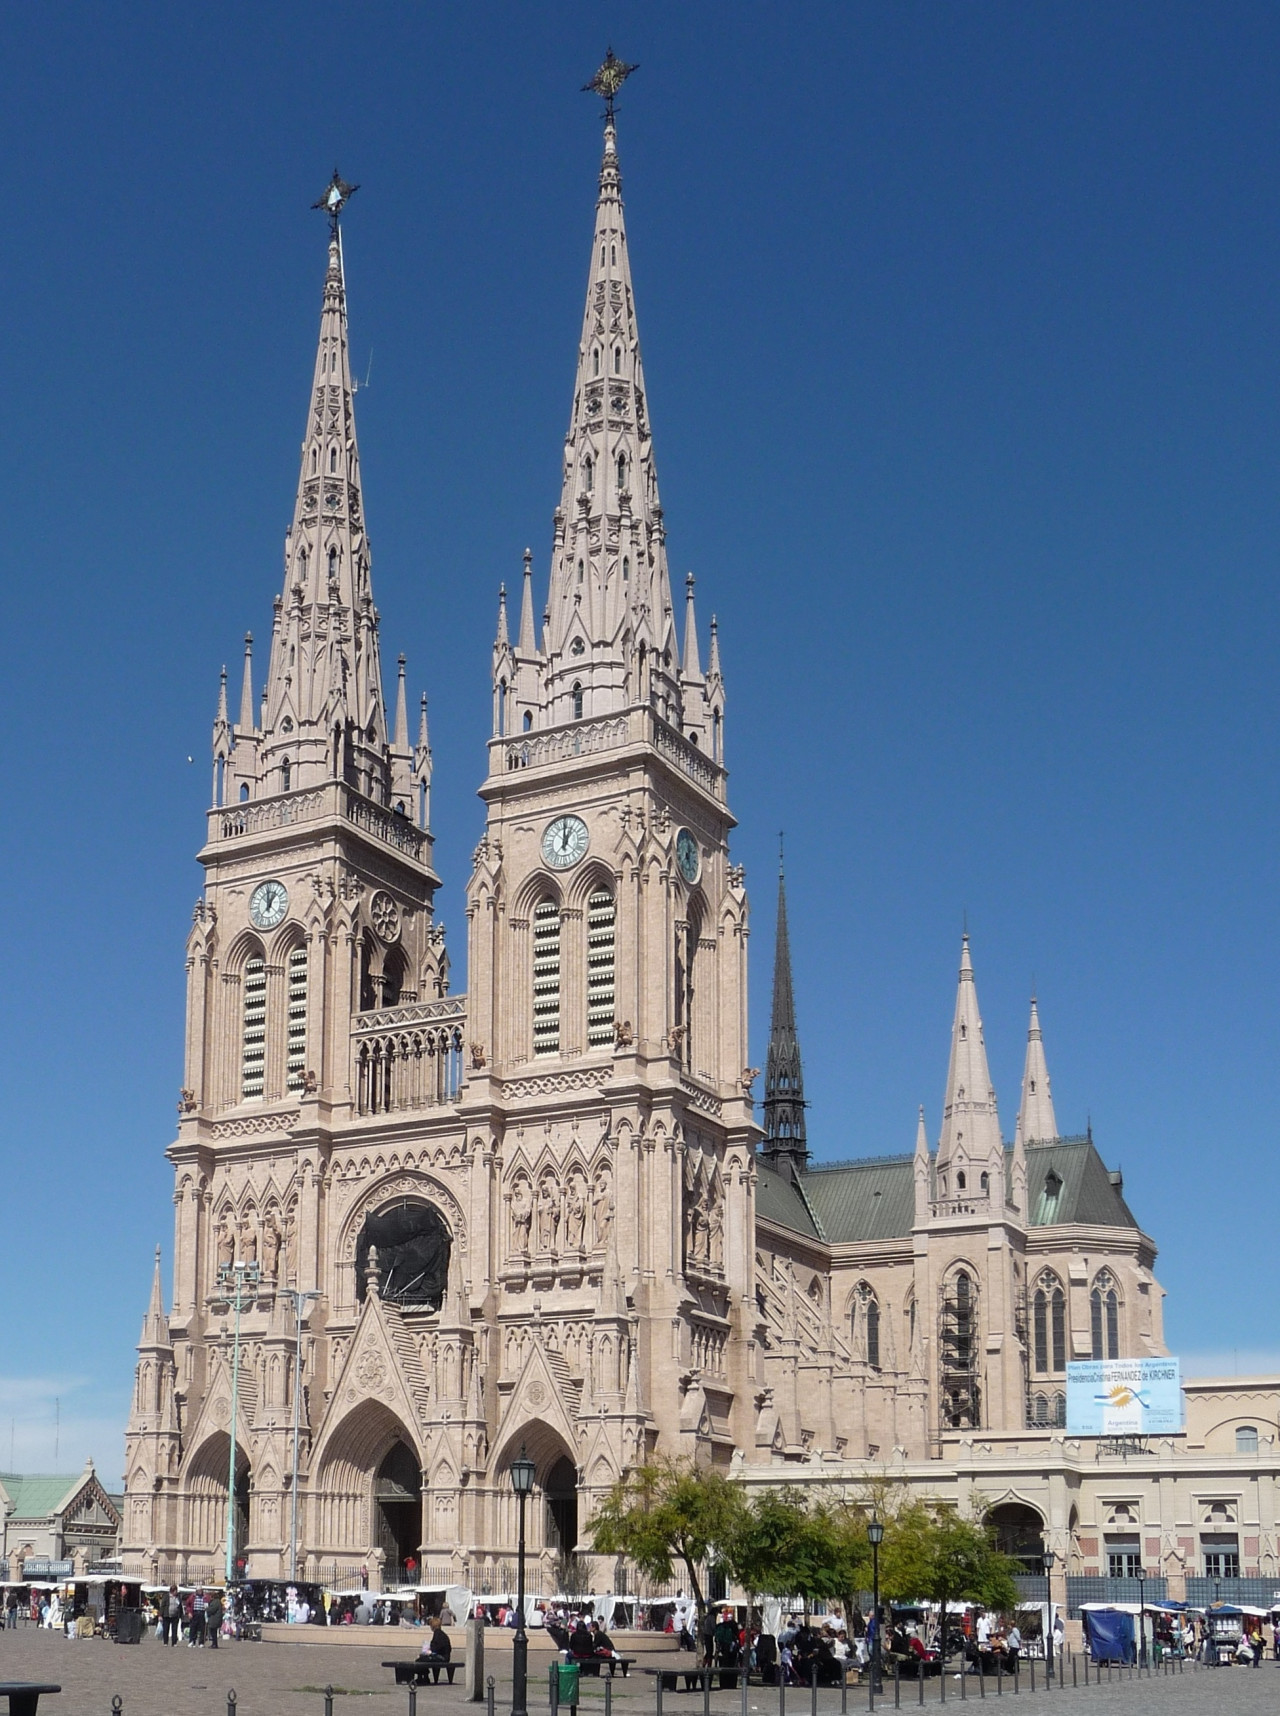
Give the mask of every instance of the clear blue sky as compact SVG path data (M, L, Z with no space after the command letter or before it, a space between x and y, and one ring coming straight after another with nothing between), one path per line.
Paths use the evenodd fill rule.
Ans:
M696 571L701 615L722 620L736 847L753 891L754 1060L764 1062L777 828L786 827L800 1023L816 1153L831 1158L909 1150L920 1101L937 1138L962 917L967 911L1001 1117L1011 1134L1034 973L1061 1126L1093 1131L1160 1252L1170 1346L1197 1367L1276 1364L1275 1157L1279 1108L1276 721L1280 292L1280 11L1274 5L1062 4L343 6L229 2L218 7L45 5L10 11L0 81L6 504L0 1077L6 1301L0 1349L0 1465L49 1466L57 1399L63 1468L89 1453L114 1477L154 1243L171 1244L169 1143L181 1073L184 938L195 898L218 667L269 625L306 407L324 261L323 219L310 211L335 162L362 187L345 224L351 313L362 454L386 662L402 648L431 697L437 853L459 987L465 978L461 888L478 835L496 591L530 543L544 579L581 308L599 149L598 102L578 93L608 43L642 66L621 103L621 147L638 305L674 574Z

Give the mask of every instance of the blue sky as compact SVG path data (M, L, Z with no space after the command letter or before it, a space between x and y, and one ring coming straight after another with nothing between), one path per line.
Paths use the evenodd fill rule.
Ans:
M465 980L461 889L477 834L496 594L529 543L544 579L585 277L599 145L598 104L578 92L609 42L641 67L621 103L620 142L642 340L674 574L695 571L702 622L721 617L736 850L753 891L754 1060L764 1063L777 829L786 827L797 992L815 1152L829 1158L910 1150L918 1102L937 1138L962 918L966 911L1004 1129L1012 1133L1031 985L1037 984L1060 1125L1093 1133L1160 1251L1169 1343L1196 1370L1280 1364L1272 1186L1280 1109L1276 747L1280 10L1268 5L1062 4L350 6L228 3L218 8L46 5L9 15L0 92L6 182L0 289L7 349L3 822L0 826L0 1153L9 1309L0 1343L0 1465L50 1466L76 1467L89 1451L114 1476L154 1244L171 1245L169 1143L181 1070L183 943L195 897L218 668L268 627L303 428L324 261L323 219L309 210L335 163L362 187L345 224L360 439L385 661L402 649L431 698L436 849L458 986Z

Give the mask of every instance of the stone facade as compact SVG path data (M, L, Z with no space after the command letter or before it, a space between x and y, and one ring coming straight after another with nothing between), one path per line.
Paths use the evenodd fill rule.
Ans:
M1068 1518L1072 1453L1058 1426L1067 1358L1164 1352L1154 1252L1090 1139L1059 1138L1035 1007L1014 1144L1002 1140L966 937L939 1144L889 1158L810 1165L783 893L763 1129L756 1124L747 1033L747 892L729 851L724 684L714 619L703 669L691 576L677 623L636 321L613 120L606 131L573 401L541 625L526 551L515 627L500 596L482 829L467 890L467 991L455 994L434 897L426 704L410 743L404 657L386 707L355 432L337 182L311 402L261 698L247 640L238 720L231 722L224 672L213 736L214 783L187 961L186 1059L176 1138L173 1293L165 1312L158 1259L127 1432L124 1558L152 1576L205 1576L221 1564L230 1514L238 1560L253 1577L287 1574L295 1499L300 1574L504 1585L516 1537L508 1464L524 1447L538 1468L530 1537L541 1580L580 1539L596 1497L647 1451L684 1455L756 1481L848 1482L888 1469L939 1494L991 1479L993 1499L1018 1493L1085 1544L1105 1498ZM241 1310L238 1384L225 1276L239 1265L256 1280Z

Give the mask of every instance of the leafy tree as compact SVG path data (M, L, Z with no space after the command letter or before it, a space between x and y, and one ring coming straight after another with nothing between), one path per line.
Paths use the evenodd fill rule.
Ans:
M736 1541L746 1505L741 1487L716 1472L667 1458L633 1468L610 1489L587 1528L595 1553L610 1555L625 1554L641 1572L654 1581L669 1581L678 1562L684 1566L696 1607L698 1640L704 1641L706 1604L699 1571L712 1550L718 1555Z
M811 1600L841 1595L842 1563L839 1521L825 1509L812 1507L802 1492L792 1488L760 1491L744 1509L733 1537L724 1547L723 1563L740 1585L753 1594L766 1592L778 1596L800 1595L807 1613Z
M887 1514L880 1558L882 1594L905 1600L924 1597L939 1606L943 1639L947 1636L946 1605L953 1601L975 1601L993 1610L1015 1607L1018 1595L1012 1576L1020 1570L1018 1562L996 1550L984 1522L963 1517L953 1509L935 1501L907 1500Z

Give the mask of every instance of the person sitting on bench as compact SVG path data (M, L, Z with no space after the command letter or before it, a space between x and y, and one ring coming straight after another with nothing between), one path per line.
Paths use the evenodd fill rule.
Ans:
M573 1656L580 1658L590 1658L596 1653L593 1639L584 1618L580 1615L571 1635L568 1648Z
M451 1640L442 1625L439 1616L432 1616L429 1623L430 1633L419 1654L427 1659L432 1672L432 1682L438 1684L442 1667L450 1662L452 1651Z

